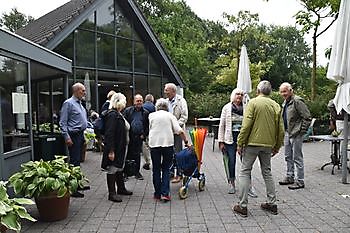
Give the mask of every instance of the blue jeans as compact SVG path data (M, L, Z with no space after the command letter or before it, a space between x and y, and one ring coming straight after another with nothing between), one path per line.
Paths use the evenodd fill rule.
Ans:
M234 132L233 135L233 144L228 144L224 143L225 149L227 151L228 159L229 157L228 163L229 173L229 177L228 182L232 182L235 181L235 171L236 161L237 141L237 137L239 133L240 132Z
M70 159L69 158L70 164L71 164L75 166L80 166L81 156L82 151L82 147L84 143L84 135L83 131L78 131L80 132L69 133L69 135L73 143L73 145L69 147L68 147Z
M163 196L168 196L170 191L170 169L172 158L174 153L173 146L169 147L162 147L150 148L152 162L153 180L154 190L155 188L154 196L158 197Z

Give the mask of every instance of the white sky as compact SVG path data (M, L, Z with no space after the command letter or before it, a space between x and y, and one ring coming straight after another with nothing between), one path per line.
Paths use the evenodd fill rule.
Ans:
M293 17L302 7L297 0L270 0L266 2L262 0L185 0L187 3L198 16L204 19L208 19L216 21L223 21L222 13L225 12L231 15L236 15L241 10L248 10L252 13L258 13L259 15L260 22L265 24L286 25L295 25L295 20ZM8 12L15 6L22 13L38 18L69 1L70 0L1 0L0 9L0 13ZM335 29L335 24L329 30L318 39L318 63L326 66L327 60L324 56L324 50L331 45ZM310 35L305 37L311 48L311 39Z

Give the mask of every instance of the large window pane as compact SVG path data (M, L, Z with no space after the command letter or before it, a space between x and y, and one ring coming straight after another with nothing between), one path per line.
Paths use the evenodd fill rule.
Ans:
M92 32L81 30L77 30L75 31L76 41L76 65L80 66L89 67L94 67L95 65L94 61L95 57L95 34Z
M119 38L117 38L117 69L120 70L131 71L132 69L132 41L130 40Z
M128 38L132 38L132 30L131 25L128 20L124 15L121 10L117 3L116 5L115 15L116 31L116 35Z
M84 29L95 30L95 24L94 13L92 13L79 27Z
M24 147L30 146L29 129L29 109L28 80L28 69L26 63L2 56L0 56L0 94L1 110L0 108L2 122L3 140L3 148L4 152L10 151Z
M53 50L59 54L64 56L72 60L73 60L73 34L70 34L67 38L62 41L62 42Z
M144 98L147 93L148 95L148 81L147 76L143 75L135 75L135 92L141 94Z
M150 76L149 85L149 92L157 99L163 96L163 90L161 82L161 77L155 76Z
M114 55L114 51L115 51L114 47L115 41L114 37L106 35L100 34L99 33L97 39L98 59L98 67L101 68L115 69Z
M149 56L150 68L150 72L151 74L155 74L160 75L161 73L161 69L159 65L158 66L158 62L157 64L151 55Z
M96 92L95 73L94 71L77 69L76 78L76 82L80 82L80 83L84 84L86 91L85 102L86 100L86 108L88 111L92 110L96 111L97 110L96 105L97 102L96 97Z
M100 31L108 33L114 34L114 2L113 0L109 0L104 3L101 6L96 12L97 16L96 21L97 26L97 30Z
M135 63L135 70L136 72L140 72L147 73L148 71L148 70L147 51L143 43L139 42L134 42L135 44L135 59L134 57Z

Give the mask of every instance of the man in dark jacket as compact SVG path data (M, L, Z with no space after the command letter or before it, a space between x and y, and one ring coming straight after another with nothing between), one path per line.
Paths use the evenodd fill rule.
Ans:
M128 147L127 159L131 160L135 160L136 165L135 178L143 181L143 177L139 170L140 170L140 158L142 150L142 146L143 142L148 135L149 129L149 123L148 118L149 112L143 108L143 97L139 94L134 95L134 105L129 107L125 109L124 113L125 119L129 122L130 126L129 139L130 139Z
M142 151L142 155L145 161L143 168L146 170L150 170L150 166L151 160L150 152L148 142L148 137L146 137L145 141L143 144ZM152 94L147 94L145 97L145 101L143 105L143 108L147 110L150 114L151 113L156 111L154 103L154 98Z

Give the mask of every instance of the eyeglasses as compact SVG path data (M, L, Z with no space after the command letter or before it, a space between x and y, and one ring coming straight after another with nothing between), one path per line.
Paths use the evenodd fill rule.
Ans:
M243 96L245 94L243 93L236 93L236 95L240 95Z

